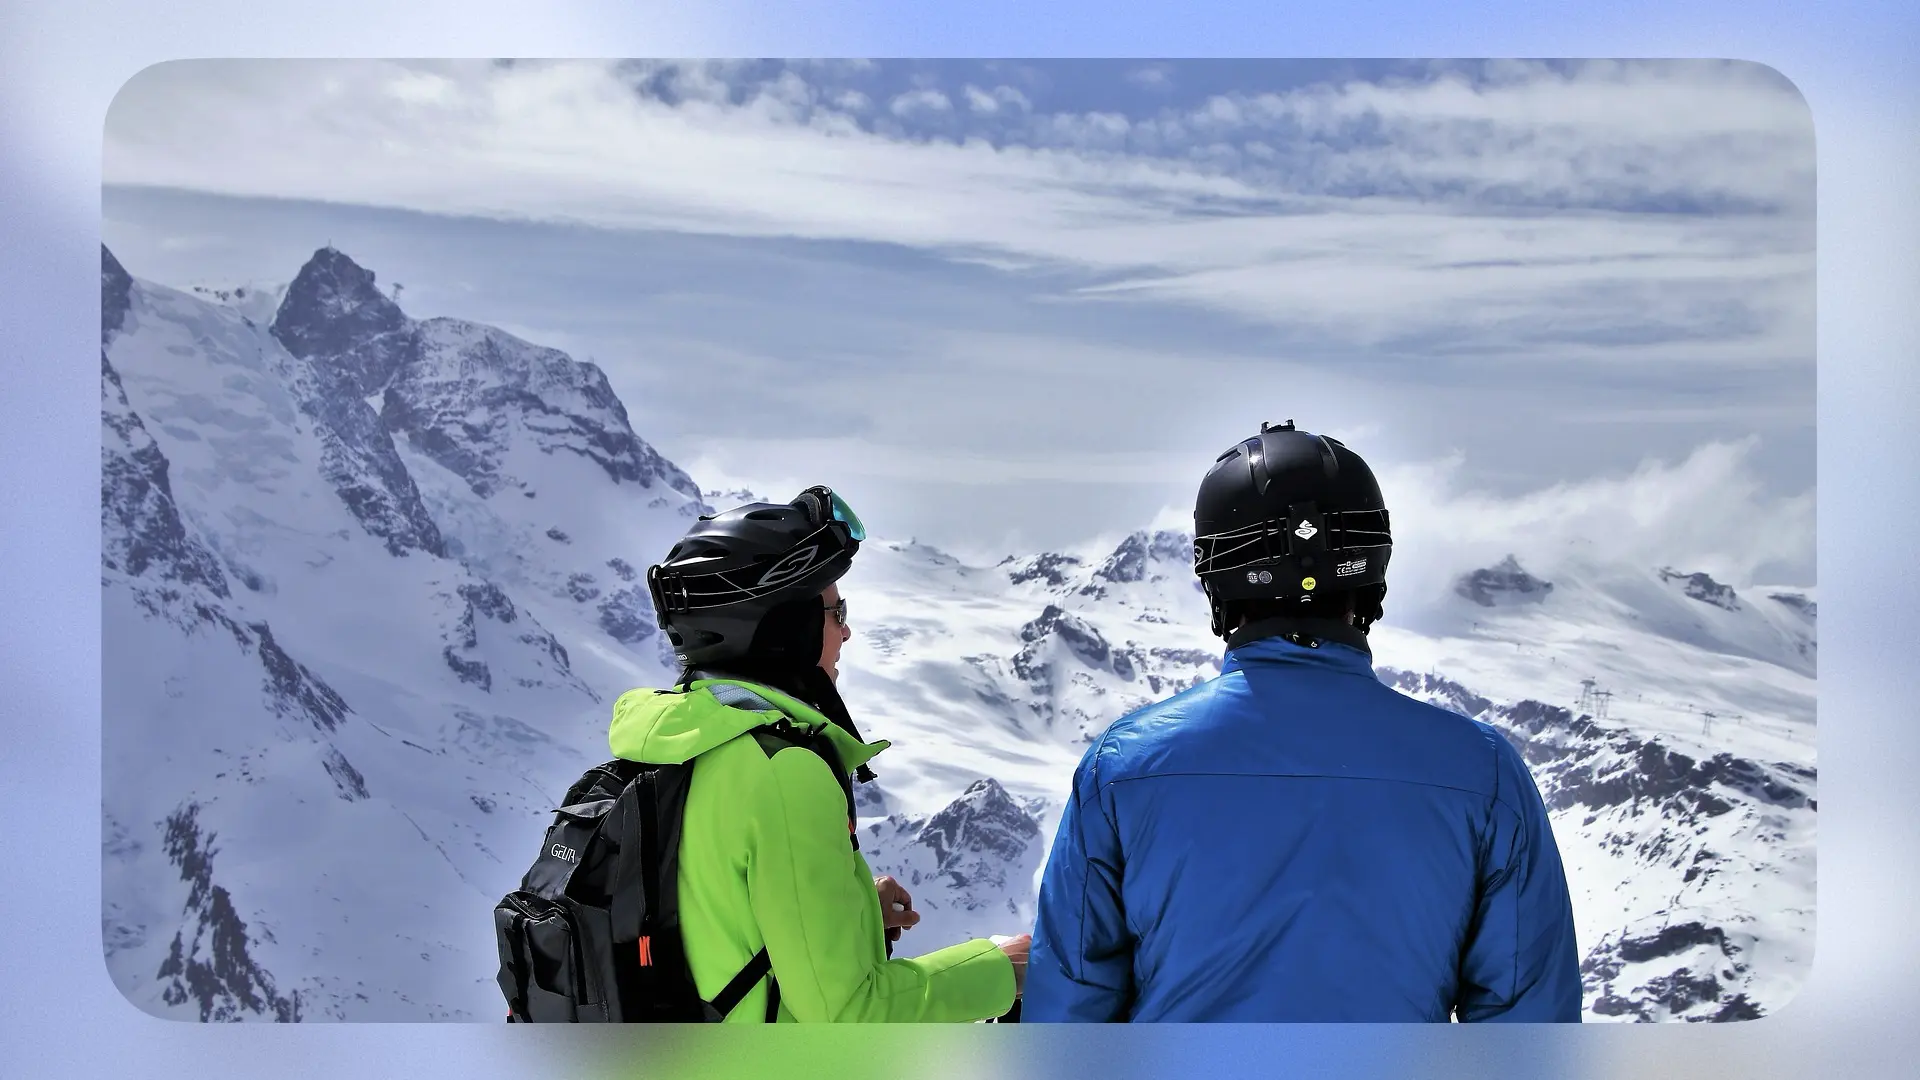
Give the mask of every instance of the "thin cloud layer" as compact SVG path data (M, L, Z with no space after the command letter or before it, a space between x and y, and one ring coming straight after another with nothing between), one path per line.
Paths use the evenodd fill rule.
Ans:
M921 72L888 85L874 64L710 64L190 62L148 69L125 88L108 116L106 181L609 228L876 242L926 249L988 265L1046 270L1079 278L1067 297L1197 305L1295 333L1355 344L1563 357L1655 352L1665 361L1810 364L1813 136L1803 101L1769 69L1739 64L1503 64L1166 103L1124 111L1049 109L1045 93L976 71L962 80ZM1175 67L1117 66L1115 82L1157 99L1181 82Z

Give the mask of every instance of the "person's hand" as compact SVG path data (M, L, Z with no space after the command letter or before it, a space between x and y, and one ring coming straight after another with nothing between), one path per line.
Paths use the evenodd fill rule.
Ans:
M1023 934L1009 938L994 938L995 945L1012 961L1016 987L1016 999L1023 994L1031 943L1031 934Z
M890 876L882 876L875 879L875 885L879 898L887 940L891 942L898 942L902 929L914 927L921 919L920 914L912 909L912 899L906 888Z

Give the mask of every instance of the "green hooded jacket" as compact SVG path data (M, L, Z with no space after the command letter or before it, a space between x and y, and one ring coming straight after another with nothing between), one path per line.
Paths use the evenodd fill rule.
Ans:
M785 716L798 727L825 732L849 772L887 748L885 740L865 745L809 706L775 689L739 680L697 680L685 687L629 690L616 701L609 739L613 754L626 760L661 764L694 761L680 842L679 899L685 953L700 996L710 1001L764 945L780 990L778 1018L787 1022L964 1022L996 1016L1010 1010L1016 993L1012 962L989 941L976 939L915 958L888 959L879 902L869 865L849 840L853 828L842 786L819 755L795 746L768 753L749 732ZM727 1022L763 1022L767 990L764 978L728 1015ZM730 685L752 692L777 711L757 711L716 701L712 688Z

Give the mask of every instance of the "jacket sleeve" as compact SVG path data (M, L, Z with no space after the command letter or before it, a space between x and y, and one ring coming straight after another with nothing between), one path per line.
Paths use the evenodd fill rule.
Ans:
M780 989L782 1007L797 1021L884 1022L970 1021L999 1015L1011 1008L1015 996L1011 961L987 939L965 942L920 957L888 960L877 895L870 875L852 848L844 793L818 755L796 748L781 750L770 759L771 781L759 786L747 872L749 899Z
M1581 1022L1582 989L1569 888L1544 804L1521 756L1503 736L1490 732L1496 745L1498 786L1491 814L1491 829L1483 844L1484 874L1462 969L1462 983L1456 1013L1461 1022Z
M1023 1022L1102 1022L1127 1020L1133 996L1132 969L1134 943L1121 904L1122 858L1118 835L1100 791L1098 764L1105 737L1082 758L1043 876L1021 1017Z

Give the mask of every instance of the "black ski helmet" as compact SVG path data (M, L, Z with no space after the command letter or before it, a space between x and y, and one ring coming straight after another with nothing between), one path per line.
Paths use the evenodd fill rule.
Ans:
M1222 608L1243 600L1298 601L1305 609L1321 595L1356 592L1355 614L1362 631L1378 615L1391 548L1390 523L1378 482L1363 458L1335 439L1295 429L1291 419L1278 427L1263 423L1261 432L1222 452L1201 483L1195 505L1195 570L1213 608L1213 632L1225 637L1232 629Z
M647 579L657 617L681 663L690 667L745 656L764 617L777 606L820 594L846 573L865 533L861 521L838 495L822 485L809 488L787 504L755 503L701 518L658 564L648 567Z

